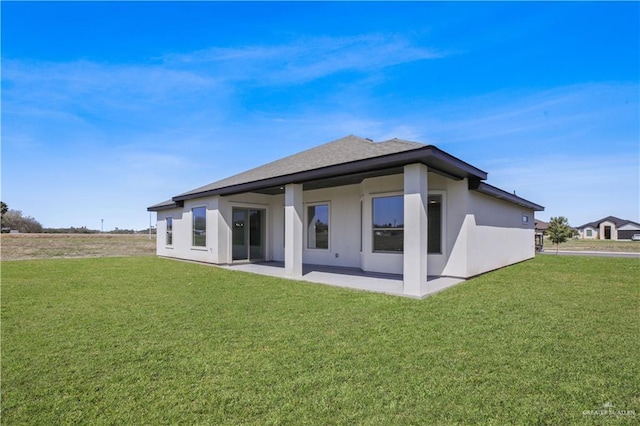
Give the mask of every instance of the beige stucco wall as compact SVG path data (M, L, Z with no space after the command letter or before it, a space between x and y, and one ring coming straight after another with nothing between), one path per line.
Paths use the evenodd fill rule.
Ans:
M598 239L598 228L588 227L587 227L580 231L580 234L581 238L586 239ZM589 229L591 232L591 236L587 236L587 232Z
M599 239L605 239L605 227L609 226L611 229L610 239L612 240L616 240L618 239L616 226L614 222L609 221L605 221L601 223L600 223L598 232L599 236Z

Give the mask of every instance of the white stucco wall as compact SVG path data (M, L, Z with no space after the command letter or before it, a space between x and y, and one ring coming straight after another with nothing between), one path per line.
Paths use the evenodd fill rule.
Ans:
M442 254L427 254L427 275L441 275L465 278L534 257L534 211L469 190L467 180L456 181L428 172L428 195L438 194L442 196ZM373 253L372 248L372 199L376 197L402 195L404 191L404 177L400 174L368 179L359 184L303 192L303 243L302 258L304 263L360 268L364 271L403 274L403 253ZM215 196L186 201L184 208L161 211L157 213L157 255L226 265L232 261L231 228L233 207L259 208L265 210L265 260L284 261L284 196L249 193L225 197ZM306 216L308 205L318 203L329 203L329 249L307 249ZM207 207L207 247L192 247L191 237L192 227L191 208L199 206ZM173 246L165 245L166 216L173 216ZM529 223L522 223L522 214L528 215Z
M268 232L269 232L271 244L271 260L283 262L284 260L284 220L285 222L284 213L284 194L280 194L272 196L269 206L271 220Z
M303 229L303 263L347 267L360 267L360 185L350 185L344 186L303 192L304 216ZM309 249L307 242L308 235L307 230L307 214L308 206L317 203L329 204L329 249Z
M402 195L404 191L404 182L403 175L388 176L366 179L362 182L361 186L363 205L363 219L362 223L363 229L362 233L363 237L361 260L361 267L364 271L399 274L403 273L403 257L402 253L374 253L372 250L373 245L372 238L373 227L372 226L372 199L376 197Z
M200 199L186 201L183 209L176 209L159 211L157 215L157 254L161 256L171 257L206 262L214 262L214 250L217 241L216 237L216 233L212 231L212 225L216 220L216 211L212 208L217 202L217 197L205 197ZM206 247L192 247L192 214L191 209L196 207L205 207L207 224ZM170 216L173 218L173 245L166 245L166 218Z
M587 227L580 231L579 231L581 238L586 239L597 239L598 237L598 229L596 228L591 227ZM592 231L591 232L591 236L587 235L588 234L588 230Z
M467 219L467 255L468 259L467 268L467 276L474 276L495 269L532 258L535 254L533 210L528 209L470 190L468 199L469 205L469 211ZM523 214L528 215L529 223L523 223L522 218Z
M465 221L467 208L468 184L466 180L455 181L433 173L428 173L428 195L439 195L443 196L442 215L442 254L427 254L427 275L446 275L466 278L467 260ZM404 182L402 175L366 179L362 185L364 217L362 264L362 269L366 271L401 274L403 270L403 253L373 253L371 249L372 245L372 231L371 214L372 198L381 196L402 195Z
M432 179L434 190L445 190L446 198L445 223L446 229L443 240L443 255L429 255L428 271L430 275L440 275L456 277L467 277L468 239L468 225L472 215L469 214L469 193L467 180L455 181L438 176L438 180Z

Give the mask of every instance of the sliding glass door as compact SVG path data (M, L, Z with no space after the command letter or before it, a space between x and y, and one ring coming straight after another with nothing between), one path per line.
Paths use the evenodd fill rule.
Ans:
M264 260L264 236L265 210L245 208L233 208L232 215L232 260L246 260L251 261Z

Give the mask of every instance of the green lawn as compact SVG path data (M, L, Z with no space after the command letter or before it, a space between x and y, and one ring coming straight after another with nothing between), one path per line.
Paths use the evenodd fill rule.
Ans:
M234 272L196 264L146 257L19 261L2 262L2 424L8 424L273 424L603 424L636 424L640 418L639 295L640 262L636 259L540 256L531 261L490 273L421 301ZM584 415L585 410L603 410L605 402L615 405L606 416Z

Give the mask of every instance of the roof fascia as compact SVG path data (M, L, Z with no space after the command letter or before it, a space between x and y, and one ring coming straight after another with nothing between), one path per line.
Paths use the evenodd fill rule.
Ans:
M147 211L151 212L152 211L158 212L159 211L169 210L177 208L182 208L185 204L181 201L177 201L179 202L174 202L170 204L164 204L151 206L147 208Z
M480 169L443 151L436 147L431 145L424 147L430 150L429 157L439 160L463 170L467 175L462 177L471 177L478 178L481 180L487 180L487 172Z
M513 194L507 192L503 190L483 182L477 182L477 185L473 184L471 180L469 182L469 189L506 201L519 205L523 207L530 208L536 211L544 211L544 207Z

